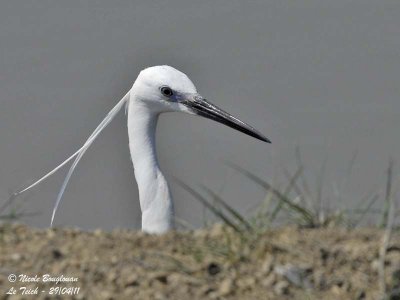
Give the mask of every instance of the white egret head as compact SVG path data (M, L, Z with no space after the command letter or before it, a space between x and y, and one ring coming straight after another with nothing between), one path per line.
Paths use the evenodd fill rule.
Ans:
M270 141L253 127L236 118L209 102L198 93L196 88L192 81L182 72L170 66L162 65L164 66L156 66L147 68L141 71L132 88L131 93L131 101L135 101L136 105L141 104L145 106L151 111L157 113L176 111L184 112L205 117L221 123L256 138L269 143Z
M196 88L190 79L185 74L174 68L169 66L164 65L162 66L155 66L144 69L139 74L131 90L131 101L140 102L145 105L153 111L158 113L172 111L184 111L189 112L185 106L180 104L178 100L184 95L191 94L197 94Z

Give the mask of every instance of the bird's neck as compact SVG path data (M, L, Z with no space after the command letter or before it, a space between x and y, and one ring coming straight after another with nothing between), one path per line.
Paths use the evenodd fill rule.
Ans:
M159 167L156 150L155 139L156 127L158 119L158 113L152 112L144 105L130 101L128 109L128 124L129 144L132 162L133 161L135 177L138 185L140 204L142 212L142 230L151 233L162 233L173 228L173 204L167 182Z

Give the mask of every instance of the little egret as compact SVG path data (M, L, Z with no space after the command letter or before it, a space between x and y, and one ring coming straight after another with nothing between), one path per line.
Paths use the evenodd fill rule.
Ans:
M205 117L219 122L260 140L270 143L269 139L252 127L209 102L199 94L191 80L183 73L172 67L164 65L151 67L142 70L130 90L107 115L80 149L54 169L26 188L13 194L14 197L32 188L50 176L70 161L75 158L63 183L54 206L50 226L52 226L55 214L72 173L83 155L103 129L107 126L125 104L128 117L128 129L130 153L134 168L134 172L138 187L140 205L142 213L142 230L149 233L163 233L173 228L174 209L171 194L166 180L159 167L155 146L155 134L159 113L177 111Z

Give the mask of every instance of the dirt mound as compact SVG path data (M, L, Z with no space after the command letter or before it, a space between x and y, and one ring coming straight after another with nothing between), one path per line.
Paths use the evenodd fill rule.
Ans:
M153 236L133 231L124 230L87 232L74 229L51 229L45 230L33 229L23 225L2 225L0 229L0 293L6 299L44 299L49 297L83 299L268 299L379 299L379 253L383 232L377 229L366 228L351 231L339 228L325 229L312 229L289 227L269 230L252 239L245 235L240 235L221 225L216 225L211 228L187 232L172 232L162 236ZM398 299L394 292L400 287L400 236L397 231L393 235L386 257L385 277L387 289L394 291L391 299ZM25 286L34 295L21 295ZM6 295L10 291L16 295Z

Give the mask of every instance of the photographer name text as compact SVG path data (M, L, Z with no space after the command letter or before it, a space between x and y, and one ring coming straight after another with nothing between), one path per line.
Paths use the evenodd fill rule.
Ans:
M30 286L23 286L18 288L12 287L5 294L11 295L15 295L19 294L24 295L37 295L40 293L51 295L76 295L80 292L80 287L65 287L57 286L58 284L67 283L77 283L79 279L78 277L71 277L62 275L54 276L49 274L29 276L30 275L22 274L17 275L15 274L10 274L8 277L8 281L11 283L17 283L17 282L25 284L44 283L49 283L55 285L48 288L39 290L39 286L34 287Z

